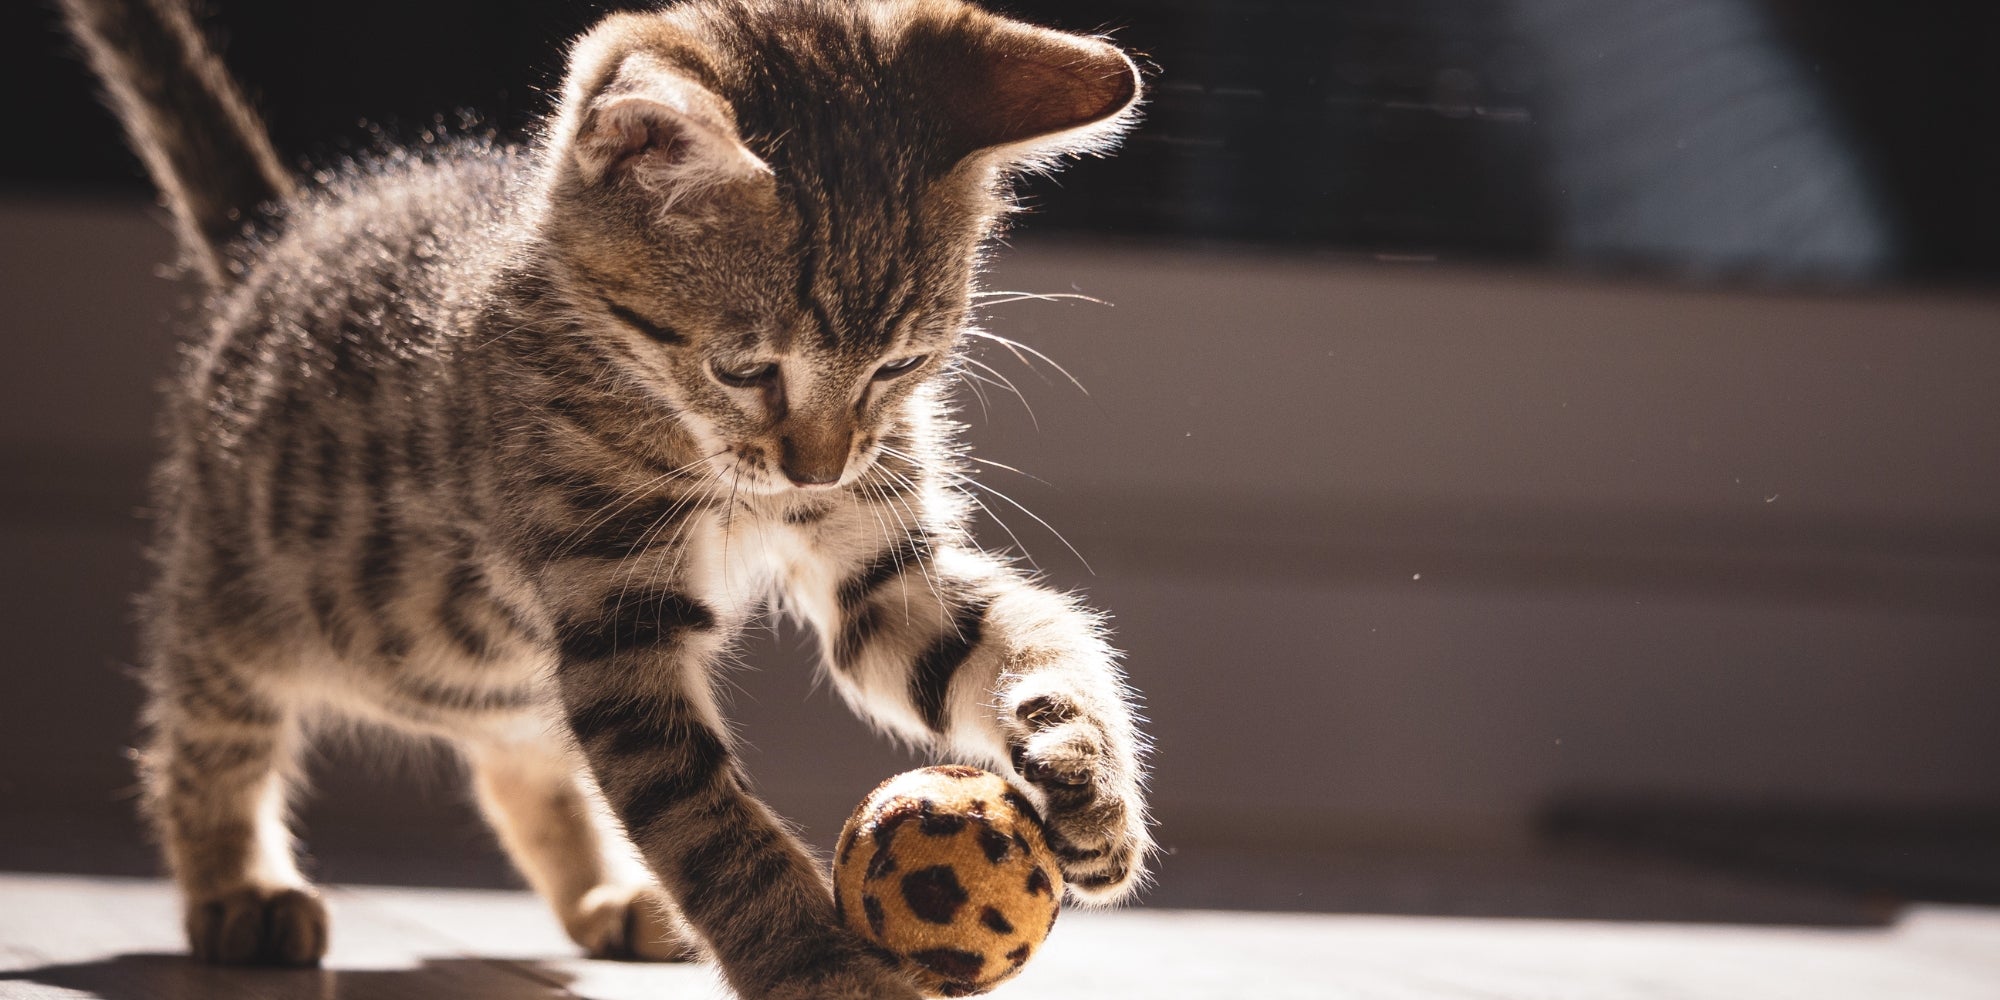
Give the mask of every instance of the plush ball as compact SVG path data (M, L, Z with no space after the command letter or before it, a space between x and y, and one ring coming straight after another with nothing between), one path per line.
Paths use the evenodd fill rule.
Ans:
M902 773L876 788L847 821L836 848L834 875L836 908L847 926L888 953L932 996L955 997L983 993L1016 974L1046 938L1058 914L1063 882L1032 805L1000 776L968 766L938 766Z

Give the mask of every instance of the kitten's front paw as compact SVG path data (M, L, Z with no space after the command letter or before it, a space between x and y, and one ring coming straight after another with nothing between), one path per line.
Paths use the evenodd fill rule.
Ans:
M250 964L300 966L317 966L327 950L328 922L326 907L314 892L305 888L246 887L188 902L183 916L192 954L201 961L222 964Z
M1018 701L1008 720L1014 769L1045 799L1043 815L1052 849L1072 892L1087 902L1111 903L1124 897L1141 882L1150 845L1138 783L1138 768L1130 749L1120 749L1103 726L1066 697L1041 693Z
M692 961L698 957L691 932L687 930L665 892L656 886L632 886L604 885L583 896L576 913L565 921L569 935L593 958L662 962Z

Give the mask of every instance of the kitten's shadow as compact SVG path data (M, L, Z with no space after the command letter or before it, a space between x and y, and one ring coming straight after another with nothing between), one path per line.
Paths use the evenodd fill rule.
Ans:
M572 977L535 961L497 961L472 958L427 958L418 966L402 969L290 969L211 966L174 954L121 954L98 960L0 972L0 994L10 994L4 983L23 982L75 992L80 1000L238 1000L380 1000L384 998L423 998L427 1000L557 1000L574 996L562 988Z

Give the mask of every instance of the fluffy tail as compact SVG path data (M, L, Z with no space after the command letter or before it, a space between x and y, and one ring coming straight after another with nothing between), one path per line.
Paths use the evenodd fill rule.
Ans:
M67 23L103 85L107 102L123 124L130 142L147 167L172 214L183 251L212 287L222 288L232 281L223 248L240 233L248 212L261 204L291 195L296 180L277 157L264 126L201 34L184 0L60 0Z

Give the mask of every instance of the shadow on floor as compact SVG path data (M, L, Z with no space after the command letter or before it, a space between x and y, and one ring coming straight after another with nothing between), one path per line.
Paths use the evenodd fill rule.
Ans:
M100 960L0 972L0 983L23 982L70 991L99 1000L374 1000L381 998L422 998L426 1000L557 1000L571 996L562 988L571 978L533 962L499 962L467 958L425 959L421 965L402 969L343 969L339 970L218 967L197 962L184 955L154 954L123 954Z
M1909 896L1870 892L1746 866L1727 866L1598 839L1572 838L1498 850L1454 849L1439 845L1368 849L1264 849L1171 843L1156 861L1157 878L1137 902L1144 907L1295 912L1853 927L1887 926ZM454 797L398 797L387 822L332 821L307 829L308 874L322 884L518 889L520 881L470 809ZM93 808L0 814L0 871L152 877L161 873L156 854L126 803L102 803Z
M1544 807L1537 826L1545 841L1564 849L1591 849L1672 860L1686 865L1834 891L1873 900L1911 900L1978 905L2000 905L2000 806L1988 803L1949 808L1882 810L1818 803L1598 793L1561 798Z

